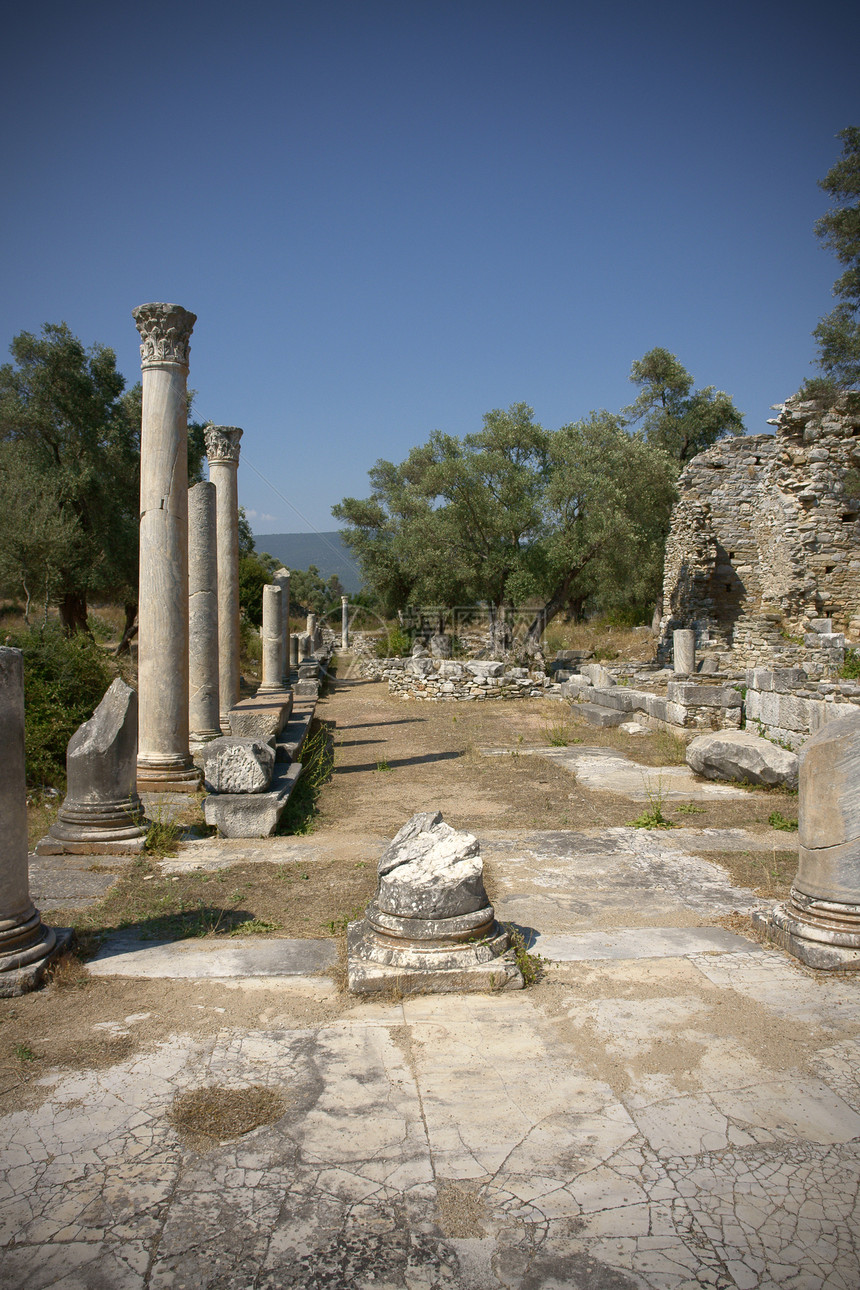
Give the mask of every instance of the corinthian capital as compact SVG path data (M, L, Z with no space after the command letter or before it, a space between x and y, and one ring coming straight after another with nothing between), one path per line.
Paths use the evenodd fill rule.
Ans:
M166 303L148 303L137 307L132 312L137 327L142 339L141 350L142 367L168 362L179 363L187 368L189 360L190 337L197 316L178 305Z
M239 444L243 431L239 427L223 426L216 426L210 424L204 427L204 433L207 457L210 462L217 461L231 461L238 462L240 449Z

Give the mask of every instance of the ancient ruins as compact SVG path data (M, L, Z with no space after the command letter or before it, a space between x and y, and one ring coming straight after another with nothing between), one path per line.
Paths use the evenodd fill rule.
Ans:
M774 435L753 435L723 440L693 459L682 473L666 551L660 657L670 659L673 630L694 629L698 646L730 667L803 667L809 675L831 669L845 643L840 634L860 635L860 395L845 395L831 409L795 396L781 405ZM835 630L820 632L815 620L830 620Z

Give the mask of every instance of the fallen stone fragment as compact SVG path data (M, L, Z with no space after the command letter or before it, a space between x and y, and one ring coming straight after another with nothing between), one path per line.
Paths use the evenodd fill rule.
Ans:
M138 739L138 694L120 678L115 678L91 718L78 728L67 746L67 795L47 836L40 841L36 849L39 855L71 853L106 853L125 854L143 850L146 830L142 825L143 811L136 787Z
M269 744L258 738L223 737L212 741L203 748L202 755L206 788L211 792L237 794L252 794L264 792L271 784L275 761L275 753Z
M597 688L607 688L617 685L616 679L599 663L581 665L580 671L581 675L587 678L589 684Z
M516 989L523 987L523 978L510 948L510 933L498 924L483 885L483 863L476 837L447 825L438 811L415 814L395 837L378 862L378 889L363 918L348 928L348 974L350 991L367 994L395 986L405 993Z
M691 741L686 750L686 761L692 770L710 779L738 780L761 785L784 785L790 789L798 786L798 759L796 755L747 730L715 732L699 736Z

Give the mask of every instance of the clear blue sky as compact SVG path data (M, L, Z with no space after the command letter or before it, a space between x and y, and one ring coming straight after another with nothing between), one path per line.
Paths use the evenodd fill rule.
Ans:
M6 15L0 81L4 126L2 354L16 332L65 319L82 341L111 344L130 384L139 377L139 351L130 309L143 301L170 300L197 312L190 376L197 416L245 428L239 494L257 533L335 528L329 508L344 495L367 495L367 471L378 457L400 460L436 427L460 435L479 428L484 411L524 400L548 428L631 401L630 364L657 344L674 351L697 380L730 392L754 433L766 429L769 405L792 393L812 370L812 327L829 308L838 265L813 236L813 222L828 204L817 183L839 156L838 129L860 122L860 7L841 3L557 3L553 0L320 0L199 4L35 3Z

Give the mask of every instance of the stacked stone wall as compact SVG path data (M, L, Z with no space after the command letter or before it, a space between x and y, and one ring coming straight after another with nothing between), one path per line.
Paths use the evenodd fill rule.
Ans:
M670 657L672 631L683 626L696 629L698 649L726 655L726 665L817 666L823 675L833 675L841 660L835 642L815 633L813 620L826 615L840 632L860 636L860 395L845 395L832 409L795 397L780 408L775 435L746 436L725 440L693 459L681 474L664 567L664 616L661 623L660 657Z
M509 665L501 661L476 661L461 662L423 657L409 658L360 659L355 666L361 675L377 681L387 681L389 692L404 698L434 701L454 700L465 701L541 697L561 691L545 674Z

